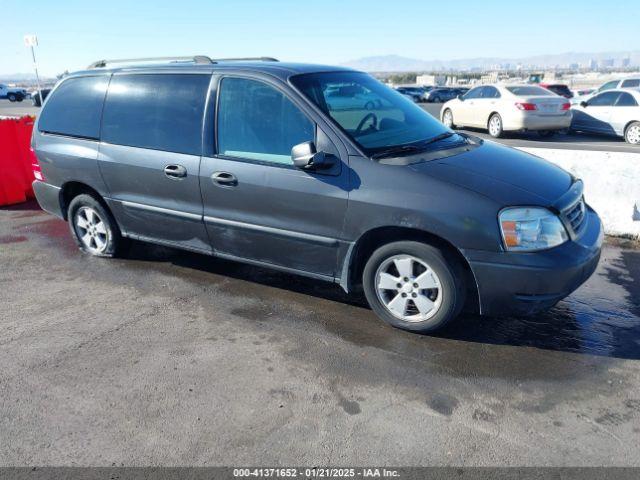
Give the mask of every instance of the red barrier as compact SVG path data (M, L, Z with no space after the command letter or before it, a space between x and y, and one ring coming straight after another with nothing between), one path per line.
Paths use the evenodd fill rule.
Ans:
M36 162L35 156L30 148L30 140L34 122L34 118L29 116L16 119L0 119L0 206L24 202L28 199L33 197L32 183L34 179L32 164Z

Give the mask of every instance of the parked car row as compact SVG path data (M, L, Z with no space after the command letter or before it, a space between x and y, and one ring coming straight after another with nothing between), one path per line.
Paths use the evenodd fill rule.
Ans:
M442 87L420 86L402 86L394 88L399 92L406 96L412 98L415 103L423 102L436 103L440 103L445 102L459 95L466 93L469 89L465 87Z
M622 137L630 144L640 144L640 89L628 88L619 88L603 91L573 106L567 99L540 86L523 84L507 85L481 85L472 89L467 93L445 103L440 114L441 121L450 128L463 127L473 127L487 129L490 135L497 138L509 131L536 131L542 136L550 136L561 130L569 130L612 135Z

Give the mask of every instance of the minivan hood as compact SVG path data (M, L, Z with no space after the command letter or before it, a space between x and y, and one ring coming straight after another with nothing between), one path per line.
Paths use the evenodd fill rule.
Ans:
M484 141L481 145L464 153L426 162L412 163L408 167L437 179L471 190L499 202L502 206L517 205L531 205L550 206L568 190L575 179L566 171L543 159L527 153L489 141Z

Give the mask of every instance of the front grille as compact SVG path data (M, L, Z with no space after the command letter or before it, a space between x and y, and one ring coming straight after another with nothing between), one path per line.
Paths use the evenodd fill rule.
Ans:
M584 223L586 216L586 208L583 196L578 201L566 211L564 215L574 233L578 233Z

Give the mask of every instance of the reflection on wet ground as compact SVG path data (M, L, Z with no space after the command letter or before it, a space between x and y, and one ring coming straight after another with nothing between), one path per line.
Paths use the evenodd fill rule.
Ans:
M531 317L491 318L465 314L432 337L482 344L526 346L542 349L590 354L627 359L640 359L640 249L633 243L608 240L597 271L588 282L570 296L548 311ZM190 271L232 278L336 302L336 308L340 309L340 304L361 307L365 314L373 317L373 313L366 311L366 303L361 296L347 295L336 285L326 283L269 270L182 251L139 243L135 243L127 259L122 261L128 267L137 269L154 268L163 264L179 266L179 270L166 270L169 275L189 275ZM11 218L21 219L21 223L11 232L0 237L0 243L22 242L32 234L66 255L79 255L64 222L23 207L11 214ZM342 328L349 330L354 327L343 322L330 326L339 335ZM404 332L387 329L385 335L404 335ZM210 275L204 281L214 280ZM371 328L369 323L362 328Z

